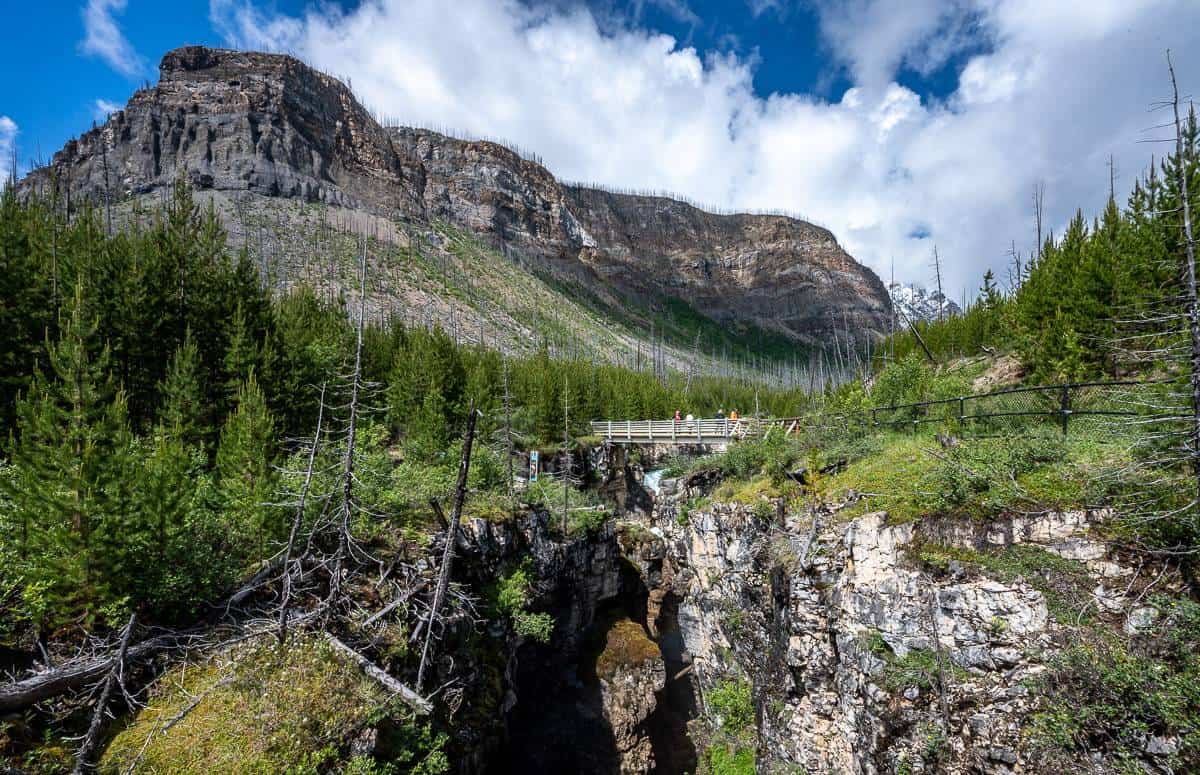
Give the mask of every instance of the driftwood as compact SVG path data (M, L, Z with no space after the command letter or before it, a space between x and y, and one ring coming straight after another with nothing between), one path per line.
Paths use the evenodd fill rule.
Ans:
M400 697L409 707L420 714L427 715L432 711L432 704L418 693L396 679L358 652L333 635L327 633L326 636L329 643L339 652L355 663L365 673L395 695Z
M122 634L117 655L110 661L108 671L87 732L84 737L77 753L74 775L82 775L93 770L92 758L110 697L114 686L120 683L123 691L123 674L130 638L136 623L136 612L130 618Z

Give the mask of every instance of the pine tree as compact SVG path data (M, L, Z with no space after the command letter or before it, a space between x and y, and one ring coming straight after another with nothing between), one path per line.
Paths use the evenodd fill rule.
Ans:
M199 353L189 329L185 334L184 341L172 357L165 380L159 384L162 406L160 413L160 422L165 433L186 446L204 444L208 440L211 429L200 383L200 368Z
M111 533L122 510L118 496L128 443L124 398L115 392L108 371L110 353L95 340L96 325L87 308L81 287L77 284L68 316L63 319L61 339L47 347L50 375L37 374L28 395L17 403L20 437L13 455L14 474L10 494L17 515L23 554L27 559L27 582L45 589L53 605L63 616L99 598L106 585L104 553L95 538Z
M18 202L13 186L0 191L0 438L6 438L15 419L14 406L17 395L28 390L35 366L42 356L48 327L51 323L49 289L39 270L29 226L40 217L33 206L23 206Z
M233 547L256 559L264 556L267 541L277 536L279 530L275 510L267 505L273 496L275 478L271 466L275 441L275 423L252 371L238 391L235 410L228 418L222 431L216 459L217 478L221 505Z

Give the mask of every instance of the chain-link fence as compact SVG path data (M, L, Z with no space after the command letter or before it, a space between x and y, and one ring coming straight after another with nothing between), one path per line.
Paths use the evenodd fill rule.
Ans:
M1014 388L981 394L874 408L860 412L834 414L820 413L774 421L790 434L802 436L809 445L827 446L833 442L851 440L879 431L986 436L1003 436L1039 428L1055 429L1065 434L1115 435L1128 433L1141 424L1153 422L1161 405L1154 395L1165 383L1138 381L1110 381Z

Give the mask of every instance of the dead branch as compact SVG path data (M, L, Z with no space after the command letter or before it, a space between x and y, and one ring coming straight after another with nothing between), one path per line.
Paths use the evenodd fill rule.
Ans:
M363 622L362 628L366 629L390 613L397 608L405 604L418 592L424 589L427 585L427 581L421 581L421 582L407 589L397 597L390 603Z
M397 680L388 673L332 634L326 633L327 640L334 648L356 664L365 673L402 700L417 713L427 715L432 712L432 704L418 693Z
M35 703L84 686L112 669L113 661L111 656L75 662L43 672L22 680L0 686L0 713L21 709ZM131 661L154 654L179 644L181 637L177 634L167 634L144 640L127 648L125 652L125 661Z
M73 773L79 775L93 770L92 758L108 703L114 687L119 683L123 684L123 674L130 637L136 624L137 614L133 613L123 631L116 657L110 660L108 671L87 732L82 741L76 757L76 763Z

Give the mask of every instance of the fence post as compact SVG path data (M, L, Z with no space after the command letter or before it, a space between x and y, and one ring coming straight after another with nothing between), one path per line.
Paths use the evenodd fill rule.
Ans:
M1062 433L1067 436L1068 430L1069 418L1071 413L1070 404L1070 387L1067 383L1061 386L1060 405L1059 413L1061 418Z
M960 396L958 399L959 404L958 421L960 435L965 434L965 397Z

